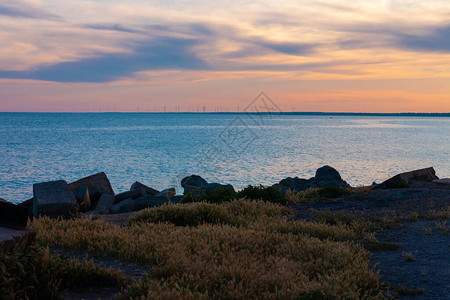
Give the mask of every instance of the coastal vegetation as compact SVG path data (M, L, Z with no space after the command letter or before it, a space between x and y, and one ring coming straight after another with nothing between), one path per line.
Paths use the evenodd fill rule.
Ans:
M15 253L8 255L0 255L0 299L58 299L66 288L87 288L85 287L98 288L104 286L124 286L130 281L120 271L111 268L107 269L103 267L96 265L91 261L85 260L81 262L80 261L51 253L48 247L38 246L28 248L24 253Z
M143 279L127 285L118 297L122 299L137 298L170 299L245 299L249 298L282 299L319 299L382 297L382 290L378 275L369 267L369 256L365 249L354 242L357 237L357 233L345 224L330 224L292 220L288 209L278 204L241 199L232 202L213 204L201 202L172 206L168 205L145 209L130 219L125 227L86 218L68 220L41 218L31 222L30 227L36 230L39 243L69 251L87 252L98 257L113 257L150 266L149 272Z

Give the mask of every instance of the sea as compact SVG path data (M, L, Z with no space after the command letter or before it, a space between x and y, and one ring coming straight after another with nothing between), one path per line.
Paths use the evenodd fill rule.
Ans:
M98 172L106 173L116 193L128 190L133 182L138 181L156 189L175 187L178 194L182 194L181 179L192 174L198 174L210 182L230 183L238 190L250 185L271 185L287 177L309 178L314 176L316 169L324 165L330 165L339 171L344 180L353 186L369 185L375 182L380 182L398 173L425 167L434 166L439 177L450 177L450 117L397 115L300 114L245 113L0 113L0 197L15 203L31 198L33 183L63 179L70 182Z

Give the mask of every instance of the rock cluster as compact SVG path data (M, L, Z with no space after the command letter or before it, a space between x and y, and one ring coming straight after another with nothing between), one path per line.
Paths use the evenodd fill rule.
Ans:
M273 185L280 188L283 193L289 190L297 192L304 191L308 189L315 188L321 188L329 186L335 186L344 188L351 187L348 183L342 179L338 171L332 167L327 165L317 169L315 176L309 179L303 179L296 177L288 177L282 180L277 184Z
M130 190L115 195L110 182L105 173L101 172L81 179L68 184L66 181L62 180L39 183L33 185L33 198L18 205L18 207L26 207L32 209L33 217L48 216L53 218L60 217L67 217L74 216L81 212L87 215L94 214L104 214L130 212L167 203L175 203L179 202L180 198L175 196L175 189L171 188L161 191L156 190L137 181L131 185Z
M204 194L207 196L213 193L219 189L230 189L235 191L233 186L229 184L209 183L204 179L198 175L191 175L186 177L181 180L181 185L184 189L184 194L192 193L196 196L201 198Z
M33 185L33 198L16 205L0 199L0 215L2 220L7 220L11 224L16 223L25 226L27 219L31 217L48 216L53 218L74 216L80 213L87 214L115 214L135 211L168 203L179 203L182 196L177 196L174 187L159 191L137 181L133 183L128 191L115 194L110 182L105 173L101 172L81 179L71 183L62 180L39 183ZM342 179L338 171L328 165L318 168L314 177L307 179L287 177L274 185L284 192L290 190L298 192L313 188L321 188L331 186L346 188L351 186ZM434 170L431 166L430 168L422 169L399 174L378 185L373 185L372 189L386 189L407 187L417 182L431 182L436 185L441 186L448 182L439 181ZM181 179L181 185L184 189L184 195L191 194L201 198L225 189L230 189L234 192L233 186L229 184L209 183L198 175L191 175Z

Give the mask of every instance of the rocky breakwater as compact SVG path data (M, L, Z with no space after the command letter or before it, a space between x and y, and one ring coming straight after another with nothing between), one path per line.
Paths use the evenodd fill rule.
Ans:
M61 217L65 218L81 215L91 215L112 214L136 211L149 207L157 206L168 203L178 203L180 200L180 196L175 196L175 188L170 188L159 191L139 182L133 183L128 191L117 194L115 194L110 182L105 173L100 173L94 174L71 183L61 180L39 183L33 185L33 198L18 205L18 206L32 211L32 216L36 218L43 216L47 216L53 218Z

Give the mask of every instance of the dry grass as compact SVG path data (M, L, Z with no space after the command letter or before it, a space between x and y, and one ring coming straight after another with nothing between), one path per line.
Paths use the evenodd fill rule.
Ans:
M356 237L355 231L345 224L334 225L291 221L286 216L286 209L278 205L257 201L238 200L233 202L220 204L197 203L148 209L137 214L124 229L114 225L88 219L68 220L52 220L45 218L34 221L31 225L38 233L38 238L41 242L68 250L86 251L95 255L105 255L151 265L151 271L142 281L125 289L120 297L124 299L134 298L167 299L279 299L346 298L355 299L367 297L381 297L379 278L369 267L369 255L363 248L350 241Z
M51 254L48 248L33 247L28 249L23 253L16 253L9 255L0 255L0 299L58 299L61 295L63 289L68 288L90 287L113 286L121 286L128 282L120 271L113 269L106 269L96 265L91 261L86 260L82 262Z

